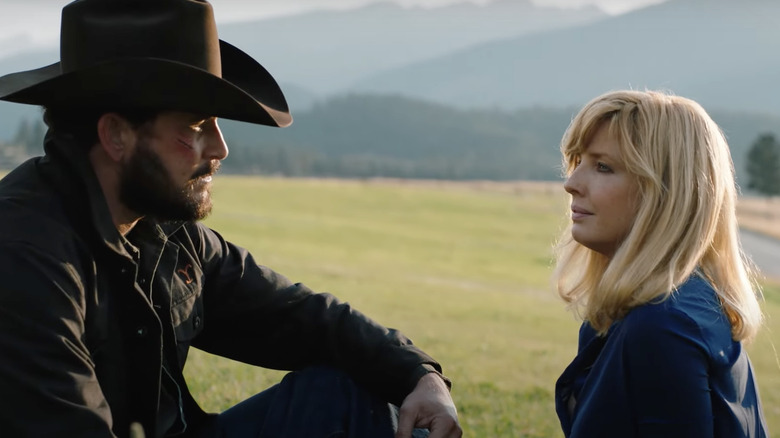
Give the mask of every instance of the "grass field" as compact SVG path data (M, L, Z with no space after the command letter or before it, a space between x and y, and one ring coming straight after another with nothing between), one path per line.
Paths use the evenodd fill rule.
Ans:
M467 437L562 437L553 408L553 387L557 376L575 355L578 322L564 308L549 285L552 243L563 225L562 215L567 205L562 193L545 185L526 185L374 182L227 177L218 178L214 189L215 209L207 223L229 239L250 249L259 261L317 290L332 292L387 326L399 328L444 365L445 373L454 380L453 392ZM279 380L281 372L260 370L193 350L185 370L192 391L206 410L222 410ZM749 350L758 376L770 430L780 430L780 365L775 347L780 343L780 288L770 285L766 291L767 328Z

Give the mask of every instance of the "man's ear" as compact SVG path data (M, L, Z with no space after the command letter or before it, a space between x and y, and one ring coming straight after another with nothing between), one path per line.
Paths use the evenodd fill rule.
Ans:
M126 119L116 113L105 113L98 119L97 126L97 130L99 147L114 161L119 162L128 153L135 143L135 131Z

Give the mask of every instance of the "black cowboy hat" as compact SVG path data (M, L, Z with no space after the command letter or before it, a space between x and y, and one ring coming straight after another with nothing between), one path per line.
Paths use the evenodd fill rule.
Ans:
M39 69L15 73L0 77L0 100L54 107L77 108L145 108L161 110L178 110L272 126L286 126L293 122L284 95L273 77L258 63L244 52L218 38L211 4L203 0L77 0L64 7L62 12L60 62Z

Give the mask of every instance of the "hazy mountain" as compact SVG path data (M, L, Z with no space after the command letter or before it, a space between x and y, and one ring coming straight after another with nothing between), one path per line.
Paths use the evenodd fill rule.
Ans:
M295 84L282 82L280 86L283 91L289 107L296 112L308 110L320 100L320 96L317 94L309 90Z
M0 101L0 143L9 141L14 138L20 124L24 120L32 121L41 120L42 113L39 107L28 105L23 105Z
M321 11L286 17L225 25L220 28L220 36L242 48L257 59L273 74L284 82L293 83L320 94L331 94L339 91L360 78L383 70L402 66L488 41L593 22L608 16L603 11L594 7L572 10L536 6L529 0L497 0L484 6L466 3L432 9L417 8L404 8L394 3L380 3L349 11Z
M737 169L741 169L745 151L759 134L780 130L780 94L775 78L780 70L780 3L769 0L678 0L609 19L596 9L573 11L536 8L526 0L502 0L483 8L469 3L434 10L406 9L386 3L346 12L324 12L222 27L222 37L251 53L279 79L291 105L296 123L284 130L226 121L220 123L232 149L224 169L235 171L288 172L295 175L385 176L442 178L549 179L558 176L558 142L576 109L595 95L612 88L666 88L701 101L728 135ZM12 139L22 119L40 119L38 108L0 102L0 141ZM58 59L54 50L0 60L0 74L44 65ZM360 91L330 94L356 80Z
M41 118L41 111L39 107L32 106L0 101L0 142L12 139L22 119L32 120L37 120ZM53 48L44 50L14 55L8 57L0 60L0 75L42 67L53 63L59 61L59 54L58 49Z
M373 176L455 179L490 179L499 180L532 179L552 180L560 177L558 144L576 109L539 107L507 111L483 109L465 110L428 102L396 96L346 95L316 102L310 110L297 112L293 126L284 129L272 128L225 120L219 122L230 149L230 155L223 165L226 172L280 174L298 176L368 177ZM712 115L728 137L738 174L742 176L747 150L760 134L771 133L780 137L780 116L714 111ZM25 149L39 155L42 151L39 130L28 125ZM3 163L4 150L0 145L0 166L9 166Z
M514 108L538 104L558 106L579 105L601 93L616 88L662 88L699 100L706 107L780 114L780 88L776 83L780 70L780 2L773 0L672 0L665 3L587 25L488 43L422 62L367 77L355 84L354 90L387 93L398 93L462 107L491 106Z
M491 109L476 109L466 110L398 96L349 95L320 101L311 110L298 113L292 126L282 130L223 120L220 125L231 149L231 156L224 162L226 171L259 171L271 173L280 171L279 157L295 165L293 175L378 176L430 178L499 179L557 179L560 175L559 141L578 108L550 108L540 107L506 111ZM746 151L761 133L771 133L780 137L780 116L712 110L711 115L726 133L738 174L743 175Z
M39 68L59 61L59 50L56 46L13 55L0 59L0 75L21 71Z
M382 3L347 11L320 11L284 17L220 26L220 36L251 54L263 64L280 82L294 112L306 111L317 101L364 76L432 57L494 39L521 35L596 21L607 15L597 8L567 10L534 6L529 0L498 0L484 6L467 3L433 9L403 8L393 3ZM53 47L0 59L0 75L44 66L59 60L58 48ZM35 108L0 102L0 140L11 138L21 118L30 118L38 114Z

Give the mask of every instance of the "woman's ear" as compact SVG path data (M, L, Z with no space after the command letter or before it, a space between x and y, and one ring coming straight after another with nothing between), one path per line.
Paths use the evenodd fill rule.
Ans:
M134 146L136 137L135 131L126 119L116 113L105 113L98 119L97 126L97 130L99 147L115 162L119 162L130 150Z

